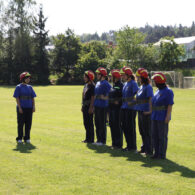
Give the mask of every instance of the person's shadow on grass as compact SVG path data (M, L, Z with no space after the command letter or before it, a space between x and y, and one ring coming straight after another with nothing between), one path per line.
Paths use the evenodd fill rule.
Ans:
M189 178L195 178L195 171L190 169L190 168L180 165L168 159L163 160L161 159L151 159L150 157L141 155L141 154L133 152L123 152L122 150L116 149L114 150L107 146L98 146L91 144L87 144L87 147L92 150L93 150L97 153L108 153L113 157L126 157L128 161L139 161L143 162L142 166L145 167L149 168L158 167L162 167L161 172L165 173L180 172L181 174L181 176Z
M32 153L31 149L32 150L37 149L35 148L37 147L30 143L24 143L26 144L22 143L17 143L16 148L12 150L17 151L19 151L21 153Z

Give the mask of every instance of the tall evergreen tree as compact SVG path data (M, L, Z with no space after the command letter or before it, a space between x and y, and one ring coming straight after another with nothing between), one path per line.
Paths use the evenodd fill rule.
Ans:
M34 23L35 27L35 30L33 31L35 36L35 42L34 40L35 45L34 54L34 70L36 70L36 72L34 72L34 75L36 75L36 82L39 84L49 84L49 60L48 53L46 49L46 45L48 45L49 41L48 35L48 31L45 30L45 24L47 20L47 18L45 18L43 14L43 10L42 6L40 6L40 10L38 15L38 19L35 19Z

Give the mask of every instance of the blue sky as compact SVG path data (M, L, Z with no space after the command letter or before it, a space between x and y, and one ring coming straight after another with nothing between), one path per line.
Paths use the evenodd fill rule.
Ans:
M110 30L117 30L126 25L128 25L131 27L139 27L143 26L147 23L151 25L178 25L180 24L190 26L195 19L195 0L36 0L37 4L43 3L44 14L48 19L46 28L50 30L50 35L54 35L58 33L63 33L68 27L74 30L75 33L79 35L85 33L96 33L101 34L102 32L106 32Z

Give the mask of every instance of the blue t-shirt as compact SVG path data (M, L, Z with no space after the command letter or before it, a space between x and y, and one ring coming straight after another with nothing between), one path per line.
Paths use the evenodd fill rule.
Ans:
M136 98L138 101L138 103L136 106L136 110L140 111L144 111L145 112L149 111L149 103L145 103L139 102L139 100L147 100L151 97L153 97L153 89L151 85L149 84L147 85L142 85L139 89L137 93Z
M173 91L167 87L164 88L159 90L157 90L152 99L152 106L154 109L157 108L164 106L167 107L169 105L173 105L174 103L173 99L174 97ZM151 119L153 120L164 121L166 117L167 111L167 110L163 109L165 110L161 109L163 110L153 110L152 112Z
M99 98L98 97L98 96L103 95L107 97L108 97L109 92L111 88L111 85L107 82L109 81L104 80L103 81L99 81L96 83L95 90L95 96L97 96L97 98L95 98L94 105L94 106L99 107L108 107L108 100L103 100Z
M134 111L135 107L136 106L132 106L128 105L129 102L133 102L131 103L136 102L132 100L132 101L127 98L131 98L130 99L134 97L138 90L139 89L137 83L133 80L130 81L125 83L123 89L122 93L123 99L123 103L121 108L124 109L133 109Z
M14 93L13 97L21 99L20 100L20 104L22 108L32 108L33 106L32 102L32 98L36 97L36 95L32 87L33 86L28 85L21 84L17 85L15 90Z

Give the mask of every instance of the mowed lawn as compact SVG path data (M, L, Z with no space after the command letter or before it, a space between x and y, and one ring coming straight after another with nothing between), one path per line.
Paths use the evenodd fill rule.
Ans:
M32 145L17 145L15 140L17 124L16 121L16 105L13 96L14 87L0 87L0 190L0 194L102 194L189 194L195 194L195 90L178 89L174 89L175 97L175 104L173 108L172 120L170 124L168 145L167 160L152 160L139 154L131 153L125 153L118 150L112 150L107 147L111 145L110 136L110 128L106 129L108 137L107 146L100 146L88 145L80 142L84 139L85 132L84 131L81 111L81 100L82 86L49 86L47 87L34 87L38 97L36 99L36 112L34 115L31 136ZM137 129L137 145L139 150L141 143L141 139Z

